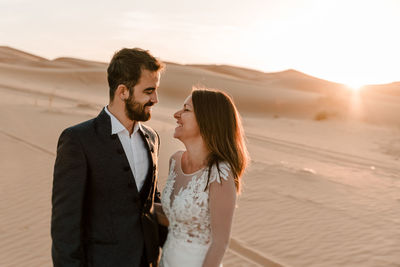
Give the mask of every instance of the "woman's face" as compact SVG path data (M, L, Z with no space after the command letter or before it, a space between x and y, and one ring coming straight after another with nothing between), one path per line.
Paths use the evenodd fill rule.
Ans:
M190 94L183 103L183 108L178 111L174 114L174 117L177 121L177 126L174 132L174 137L182 141L187 141L196 138L201 137L199 127L195 115L193 107L192 98Z

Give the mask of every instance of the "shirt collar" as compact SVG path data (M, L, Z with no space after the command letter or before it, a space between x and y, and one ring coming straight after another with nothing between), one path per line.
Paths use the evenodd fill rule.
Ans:
M121 122L109 111L107 106L105 106L105 112L110 116L111 120L112 134L117 134L125 130L129 133L129 132ZM132 134L133 136L139 129L143 132L140 122L137 121L135 124Z

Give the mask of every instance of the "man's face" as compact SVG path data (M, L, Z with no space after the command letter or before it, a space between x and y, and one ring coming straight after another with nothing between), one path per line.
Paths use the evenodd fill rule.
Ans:
M139 81L133 88L133 94L128 95L130 96L125 101L125 112L128 118L134 121L148 121L151 117L151 109L154 104L158 103L158 99L157 90L159 86L160 80L160 73L156 71L155 72L144 69L141 74Z

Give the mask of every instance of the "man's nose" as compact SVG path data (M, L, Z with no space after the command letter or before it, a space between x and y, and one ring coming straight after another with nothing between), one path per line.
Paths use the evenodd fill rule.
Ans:
M155 104L159 102L158 97L158 93L155 91L152 96L152 97L151 101Z
M174 117L175 119L179 119L180 117L180 111L178 111L174 113Z

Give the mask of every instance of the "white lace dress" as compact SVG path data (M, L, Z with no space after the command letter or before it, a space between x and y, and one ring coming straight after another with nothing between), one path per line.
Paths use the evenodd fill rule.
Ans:
M211 242L210 214L209 205L209 190L204 190L206 186L208 177L208 167L191 174L184 174L181 167L181 158L184 151L180 151L171 156L169 175L161 199L163 209L169 221L168 236L163 248L160 263L160 267L178 267L182 266L189 267L201 267ZM221 178L227 180L230 170L227 163L219 163L219 170L214 166L211 170L209 184L216 182L221 183Z

